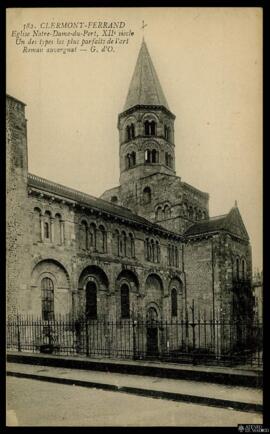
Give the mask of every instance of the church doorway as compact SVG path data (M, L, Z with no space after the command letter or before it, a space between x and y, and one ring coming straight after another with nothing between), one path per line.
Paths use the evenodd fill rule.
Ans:
M154 307L150 307L147 312L146 323L147 324L146 333L147 342L146 349L146 353L147 357L154 358L158 356L159 355L158 334L158 315L157 311Z

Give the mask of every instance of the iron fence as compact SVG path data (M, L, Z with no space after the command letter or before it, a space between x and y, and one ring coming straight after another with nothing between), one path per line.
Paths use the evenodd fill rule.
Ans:
M7 349L25 352L44 352L62 355L82 355L91 357L132 359L140 360L149 359L178 363L241 365L261 366L263 355L263 334L262 323L246 320L229 322L220 317L207 319L203 317L177 319L169 321L161 320L155 320L147 321L133 318L114 321L80 318L75 318L68 316L56 316L48 321L28 316L19 316L7 323Z

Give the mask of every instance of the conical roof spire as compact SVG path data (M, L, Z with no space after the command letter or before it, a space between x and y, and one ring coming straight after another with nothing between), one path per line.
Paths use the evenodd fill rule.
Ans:
M125 111L134 106L139 105L156 105L163 106L169 110L169 107L162 89L156 72L144 39L143 39L130 85L124 108Z

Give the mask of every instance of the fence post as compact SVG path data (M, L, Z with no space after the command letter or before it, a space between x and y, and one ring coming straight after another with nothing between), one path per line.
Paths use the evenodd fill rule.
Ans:
M86 318L85 324L86 340L86 355L89 356L89 340L88 325L88 319Z
M192 305L191 309L192 313L192 338L193 352L195 349L196 344L195 341L195 314L194 309L195 311L194 304L194 298L192 301Z
M137 353L136 342L136 332L135 328L137 324L137 322L133 317L132 321L133 333L133 359L136 360L137 358L136 351Z
M18 351L21 352L21 346L20 331L19 316L18 314L17 317L17 337L18 347Z

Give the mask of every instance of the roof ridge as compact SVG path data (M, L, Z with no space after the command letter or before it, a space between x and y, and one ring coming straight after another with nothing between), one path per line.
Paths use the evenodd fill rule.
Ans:
M28 173L28 177L36 178L42 182L44 181L57 187L59 187L63 189L64 190L68 190L72 192L76 193L82 196L88 197L94 200L95 201L99 201L112 204L111 205L111 206L127 210L128 211L132 214L134 214L130 210L129 208L113 203L111 203L102 198L93 196L88 193L72 188L74 187L69 187L59 183L47 179L34 174Z
M152 222L145 218L132 212L129 208L124 207L105 200L80 191L63 185L39 176L34 174L28 173L28 181L31 186L31 180L37 182L37 184L41 184L41 186L37 185L37 188L42 188L42 184L44 185L44 189L49 186L59 188L60 191L56 192L54 190L54 194L64 195L62 196L68 195L68 193L77 195L79 197L68 198L74 201L78 201L82 198L88 199L93 201L95 203L89 205L98 209L102 209L106 213L116 214L119 217L125 219L130 220L136 223L145 225L152 228L172 235L181 237L181 235L168 230L157 224Z

